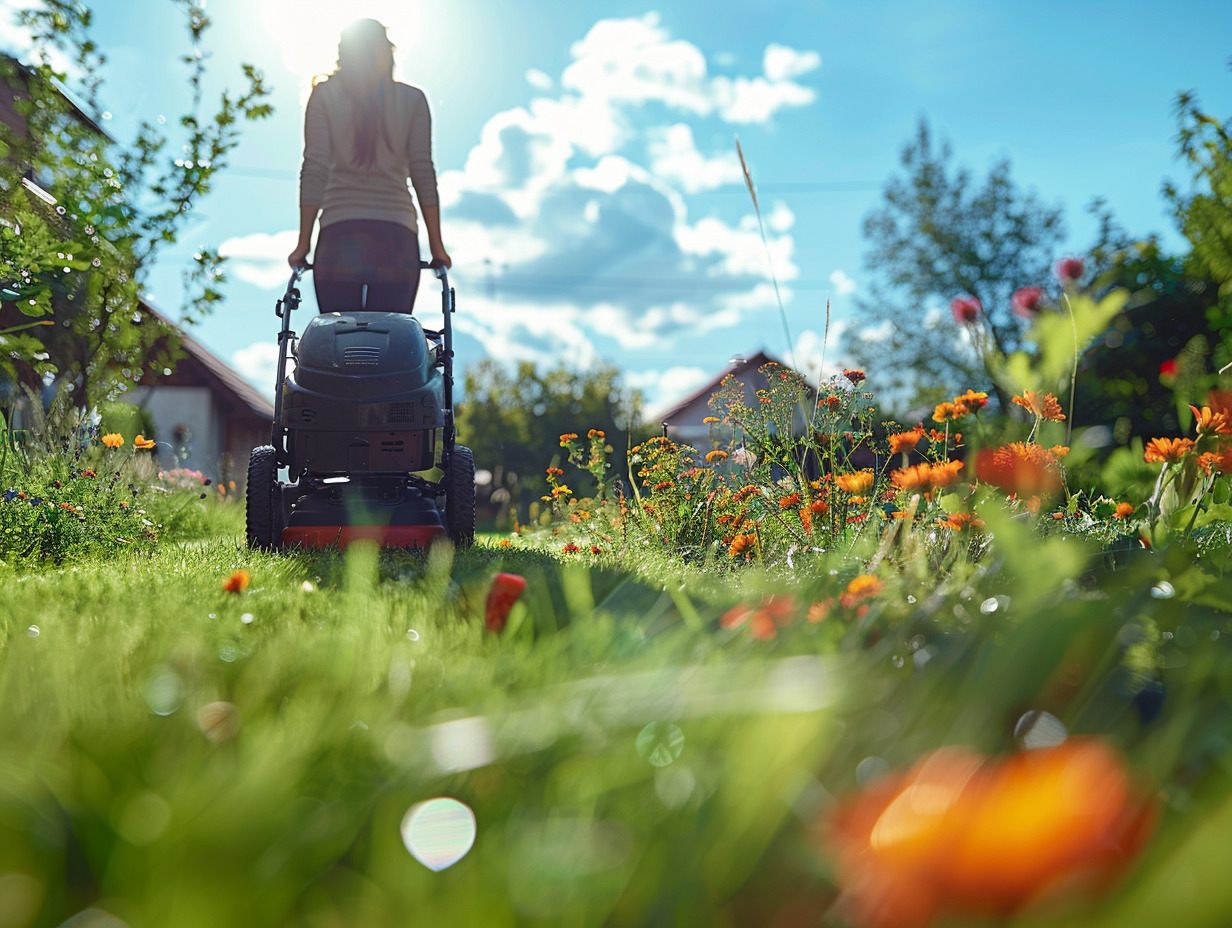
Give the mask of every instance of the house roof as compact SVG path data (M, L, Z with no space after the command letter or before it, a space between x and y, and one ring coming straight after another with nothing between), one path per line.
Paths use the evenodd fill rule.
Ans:
M747 357L741 356L734 357L728 367L671 407L652 417L651 421L671 424L701 399L707 398L717 392L724 378L730 375L740 376L750 371L755 371L767 363L782 363L762 350L753 355Z
M237 372L208 350L200 343L155 308L142 301L142 309L175 331L180 341L180 346L186 355L199 363L216 386L229 394L240 404L246 407L257 417L272 420L274 408L270 399L250 384Z

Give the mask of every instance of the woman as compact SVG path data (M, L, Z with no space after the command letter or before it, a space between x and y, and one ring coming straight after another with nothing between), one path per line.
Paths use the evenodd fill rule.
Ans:
M375 311L411 312L418 286L420 263L417 213L406 183L411 179L426 229L433 266L451 267L451 260L442 243L435 170L432 162L430 112L422 90L393 80L393 49L382 23L363 18L345 29L339 45L338 66L331 78L315 85L306 107L304 156L300 177L300 223L298 245L287 258L292 267L305 266L318 213L321 227L314 257L314 282L320 312Z

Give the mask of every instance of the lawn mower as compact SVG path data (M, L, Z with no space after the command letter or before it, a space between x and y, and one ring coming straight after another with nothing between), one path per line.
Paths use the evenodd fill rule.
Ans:
M472 544L475 530L474 460L470 450L454 441L452 317L456 300L444 267L432 268L442 285L443 324L439 331L427 330L410 313L371 311L323 313L311 319L298 338L291 329L291 314L300 304L299 280L308 268L296 268L274 311L281 320L272 443L252 449L247 476L247 540L250 547L265 549L334 546L343 548L362 538L390 547L425 547L440 536L460 547ZM294 359L294 370L288 373L288 357Z

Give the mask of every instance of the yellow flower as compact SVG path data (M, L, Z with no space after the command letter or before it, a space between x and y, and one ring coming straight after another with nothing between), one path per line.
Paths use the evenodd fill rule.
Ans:
M124 439L122 435L118 433L109 433L102 436L100 440L107 448L118 448L124 444Z
M704 424L712 424L717 423L720 421L718 417L712 416L707 416L702 420Z
M705 455L707 463L712 463L724 461L728 456L728 452L721 450L713 450Z

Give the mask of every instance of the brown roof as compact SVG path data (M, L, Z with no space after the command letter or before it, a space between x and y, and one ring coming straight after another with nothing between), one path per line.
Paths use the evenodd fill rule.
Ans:
M142 301L142 309L177 332L182 350L187 356L198 362L215 385L228 393L242 405L246 407L257 417L272 420L274 409L272 401L249 383L239 374L152 306Z
M672 419L682 414L699 400L710 396L717 392L724 378L730 375L740 376L750 371L755 371L766 363L782 363L762 351L746 358L736 359L725 369L670 408L656 416L651 420L671 423Z

